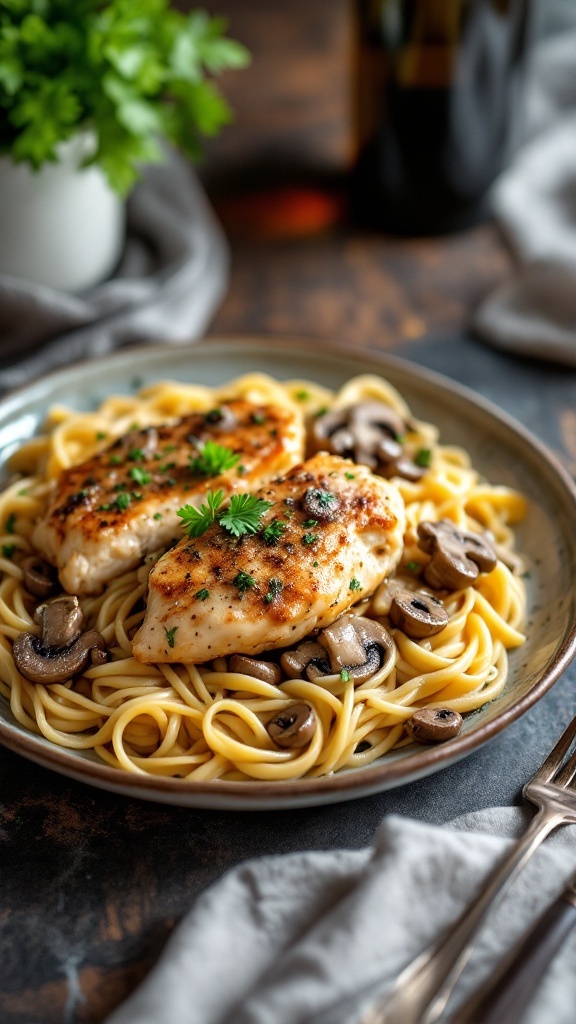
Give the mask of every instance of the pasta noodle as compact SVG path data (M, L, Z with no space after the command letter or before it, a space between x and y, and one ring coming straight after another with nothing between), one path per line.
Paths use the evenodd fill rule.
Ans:
M507 681L507 651L522 644L526 605L521 560L514 550L514 525L524 517L527 502L520 493L482 480L464 449L440 445L436 427L415 420L399 393L376 376L357 376L336 393L309 381L295 380L284 383L253 373L216 389L165 381L143 389L136 396L113 396L92 412L79 412L59 406L51 409L44 433L23 444L12 458L10 468L16 476L0 496L0 690L20 725L62 747L87 752L110 766L130 772L192 780L281 780L320 776L370 763L409 741L404 726L417 707L441 707L468 714L498 697ZM35 522L46 507L52 484L65 468L79 464L137 425L155 425L209 408L231 396L300 410L309 424L322 411L373 399L385 403L410 423L410 439L416 449L434 452L430 467L417 481L394 477L404 500L408 520L399 577L415 587L428 557L418 544L418 523L448 519L461 529L491 534L499 557L497 567L465 589L441 595L449 623L434 636L417 641L390 625L386 584L357 605L359 612L384 624L392 636L394 653L369 680L356 685L345 673L324 676L320 680L286 679L277 685L231 670L223 657L209 664L142 664L132 655L132 639L143 618L149 559L106 584L101 594L80 599L87 627L102 634L111 656L107 663L90 666L79 678L49 685L30 682L19 673L12 656L12 644L21 631L40 632L34 621L34 604L23 585L20 561L33 551L31 537ZM265 723L298 700L313 707L317 724L312 740L302 749L278 749L271 739Z

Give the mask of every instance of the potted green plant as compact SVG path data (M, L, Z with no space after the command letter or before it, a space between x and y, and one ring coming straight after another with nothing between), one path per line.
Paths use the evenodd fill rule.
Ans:
M0 271L61 288L79 291L103 279L112 271L121 250L123 235L123 202L146 165L164 160L168 143L195 161L200 156L203 137L214 135L231 119L231 110L213 79L225 69L244 66L249 60L246 48L226 35L226 22L197 9L187 15L171 7L169 0L0 0Z

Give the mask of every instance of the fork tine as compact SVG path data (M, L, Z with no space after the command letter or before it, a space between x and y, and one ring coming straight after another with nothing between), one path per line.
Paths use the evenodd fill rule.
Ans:
M546 783L551 781L562 763L565 756L572 744L576 735L576 717L573 718L555 746L542 765L534 775L530 781ZM566 786L572 777L563 782L559 781L563 772L558 778L558 784ZM572 764L573 757L569 763Z
M564 788L568 787L576 775L576 750L561 770L553 779L554 785Z

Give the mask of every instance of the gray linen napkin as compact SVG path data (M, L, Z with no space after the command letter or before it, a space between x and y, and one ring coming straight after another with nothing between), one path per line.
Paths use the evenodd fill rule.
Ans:
M387 817L376 835L373 848L358 851L306 852L249 861L235 868L202 895L174 931L157 965L132 996L106 1020L110 1024L270 1024L354 1024L368 1005L391 984L398 971L459 915L510 842L502 836L519 836L529 817L518 808L496 808L460 817L443 829L396 816ZM485 976L576 870L576 826L567 826L552 836L533 858L483 932L479 947L460 984L458 1003ZM569 941L554 961L527 1016L525 1024L574 1024L576 1001L576 942Z
M510 245L517 264L511 276L480 305L472 320L472 327L476 334L494 346L520 354L576 366L576 2L561 4L564 30L540 42L534 49L527 81L525 140L509 168L497 181L492 194L493 212Z
M223 295L228 279L229 254L225 238L190 166L172 151L166 164L147 168L127 203L127 246L115 276L87 293L76 295L37 285L6 275L0 275L0 389L17 386L42 373L78 359L102 355L122 345L152 341L189 342L203 333Z

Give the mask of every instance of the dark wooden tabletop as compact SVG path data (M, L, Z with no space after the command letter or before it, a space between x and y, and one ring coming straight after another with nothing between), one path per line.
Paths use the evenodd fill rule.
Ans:
M347 0L210 0L206 8L229 15L232 34L246 42L253 54L252 67L226 76L223 85L236 111L236 123L210 144L201 175L231 241L231 287L210 329L210 335L249 334L335 339L357 349L391 350L464 381L501 404L547 441L572 469L576 468L575 373L564 368L512 359L488 349L468 334L466 325L475 306L507 273L512 262L493 224L448 237L402 240L354 226L347 214L345 196L352 149L349 101L349 5ZM0 750L0 1021L4 1024L96 1024L133 989L159 954L170 931L199 891L240 860L271 853L369 844L382 817L391 810L440 823L466 810L518 801L520 789L572 713L573 669L530 711L468 760L474 767L464 774L458 764L402 789L332 807L248 814L188 810L154 805L95 790L45 770L5 750ZM485 783L480 791L475 783L479 772Z

